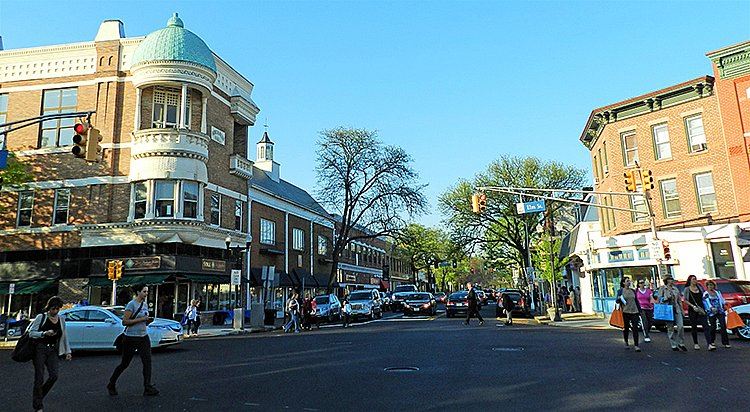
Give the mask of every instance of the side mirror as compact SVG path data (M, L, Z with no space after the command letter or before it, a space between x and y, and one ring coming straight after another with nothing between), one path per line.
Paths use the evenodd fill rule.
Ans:
M105 318L105 323L112 324L112 325L116 324L116 321L115 320L111 318L107 318L106 320Z

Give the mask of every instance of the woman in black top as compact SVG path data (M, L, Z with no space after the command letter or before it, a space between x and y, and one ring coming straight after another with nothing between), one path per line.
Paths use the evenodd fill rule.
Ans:
M62 299L55 296L48 300L44 313L37 316L29 327L28 332L35 346L33 361L35 374L32 400L34 410L39 411L43 409L43 400L57 380L58 374L58 357L64 356L66 360L71 360L71 352L66 333L65 322L58 314L63 305ZM44 380L45 366L49 375L46 381Z
M698 333L697 328L700 324L703 330L707 346L711 341L705 310L703 306L703 295L704 291L699 284L695 275L690 275L687 279L685 288L683 292L684 301L688 304L688 316L691 327L691 332L694 343L694 349L699 351L700 347L698 343Z

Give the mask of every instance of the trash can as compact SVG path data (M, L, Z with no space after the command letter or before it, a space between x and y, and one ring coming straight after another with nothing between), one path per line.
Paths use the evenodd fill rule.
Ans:
M264 325L270 326L274 326L275 323L276 311L275 309L268 309L268 308L264 310L265 317L264 315Z
M234 309L233 310L233 329L237 330L244 329L244 310L241 308L236 308Z

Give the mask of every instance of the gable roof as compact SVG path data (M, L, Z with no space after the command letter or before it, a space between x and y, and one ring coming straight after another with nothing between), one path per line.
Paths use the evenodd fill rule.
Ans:
M278 197L288 202L313 212L327 218L332 217L307 191L288 182L282 179L277 182L270 178L266 172L253 166L253 175L249 182L250 186L274 196Z

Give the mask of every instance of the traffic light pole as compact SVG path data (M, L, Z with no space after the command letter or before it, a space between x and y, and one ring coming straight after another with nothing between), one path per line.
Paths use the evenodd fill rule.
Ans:
M111 297L110 304L114 306L116 305L116 296L117 282L118 281L114 280L112 282L112 292Z

